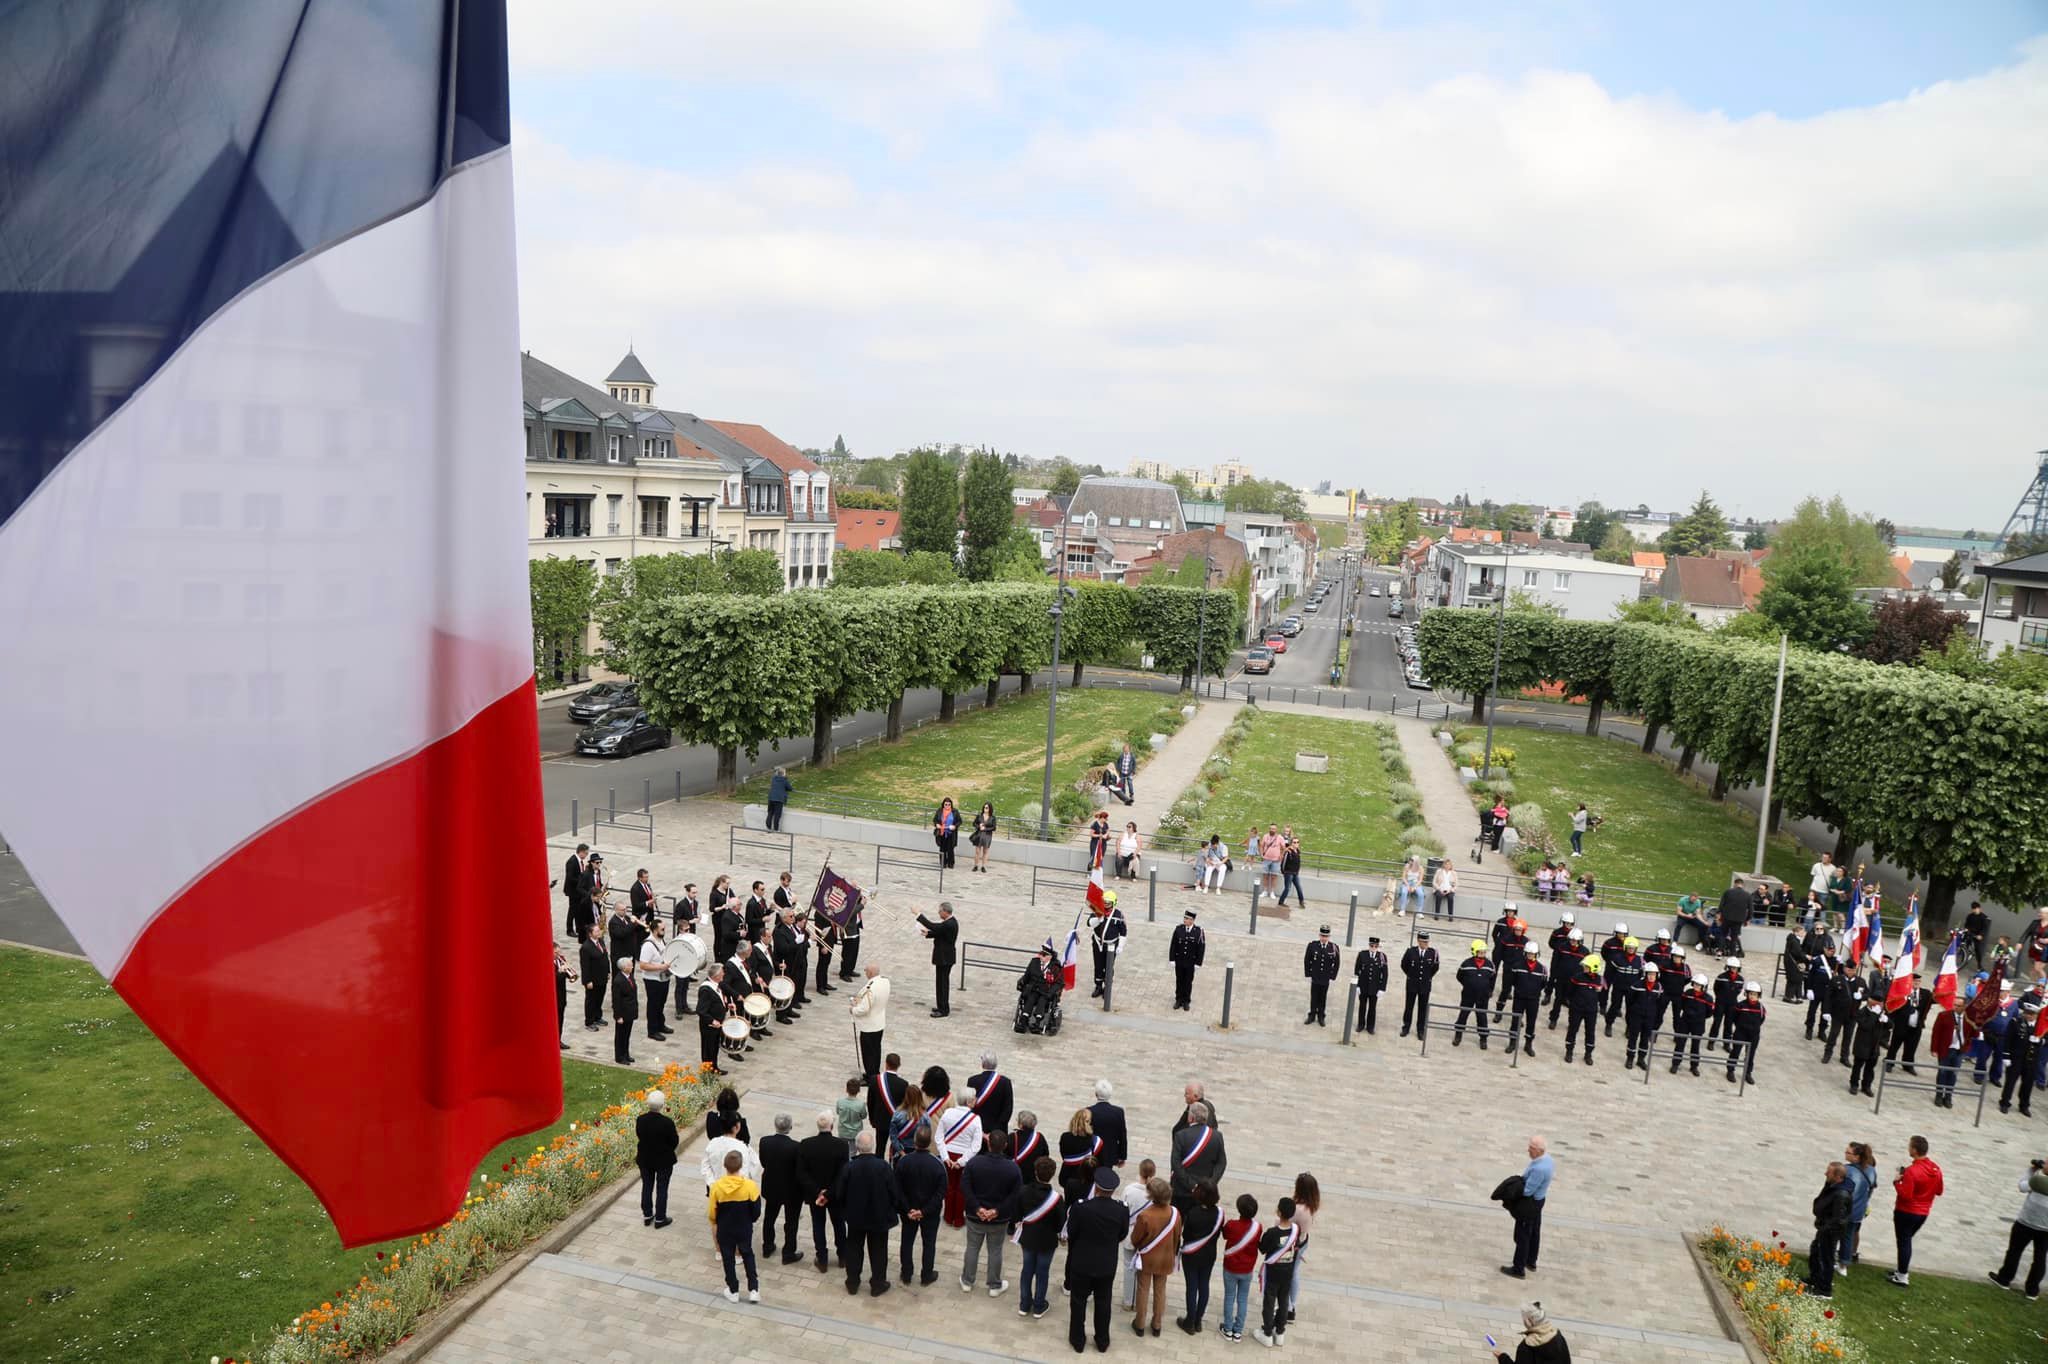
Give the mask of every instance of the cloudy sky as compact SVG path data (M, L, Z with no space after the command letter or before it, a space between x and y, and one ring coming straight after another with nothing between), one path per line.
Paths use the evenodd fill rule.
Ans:
M1199 465L1236 456L1292 481L1434 495L1678 505L1707 485L1728 509L1768 515L1815 491L1905 523L2002 524L2048 435L2048 0L1870 0L1855 6L1736 0L1709 7L1604 0L1527 0L1520 4L997 0L610 0L569 24L559 5L514 0L512 33L524 346L596 381L632 340L673 407L765 424L792 442L883 454L923 441L963 441L1120 467L1137 455Z

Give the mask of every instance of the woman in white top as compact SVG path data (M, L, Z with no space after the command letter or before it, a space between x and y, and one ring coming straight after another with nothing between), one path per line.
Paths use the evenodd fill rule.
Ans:
M1434 895L1434 913L1440 917L1455 913L1455 896L1457 889L1457 876L1454 866L1447 860L1439 866L1433 881Z
M1135 822L1127 822L1126 827L1118 842L1118 875L1126 879L1136 879L1139 873L1140 857L1140 837Z

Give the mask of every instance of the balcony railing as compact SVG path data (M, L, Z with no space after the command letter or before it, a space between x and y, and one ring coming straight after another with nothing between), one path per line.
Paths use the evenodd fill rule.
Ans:
M587 524L573 524L566 527L548 526L544 528L543 538L582 538L591 536L591 527Z

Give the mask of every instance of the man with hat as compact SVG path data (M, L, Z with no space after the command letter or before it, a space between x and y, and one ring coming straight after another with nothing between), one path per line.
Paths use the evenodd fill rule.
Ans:
M1665 994L1660 981L1661 971L1656 963L1645 961L1633 980L1625 986L1628 993L1624 1002L1625 1018L1625 1068L1647 1069L1652 1036L1662 1023L1665 1005Z
M1400 965L1406 981L1401 1036L1406 1038L1419 1017L1420 1025L1425 1031L1428 1025L1429 998L1432 980L1440 968L1440 958L1430 943L1430 933L1418 930L1414 942L1404 954Z
M1091 997L1098 998L1103 995L1113 958L1120 953L1123 942L1128 933L1128 925L1118 905L1116 892L1110 889L1102 895L1107 910L1094 916L1089 930L1093 963L1093 986Z
M1573 982L1580 976L1582 964L1589 956L1583 940L1583 930L1573 926L1565 930L1565 939L1563 945L1554 949L1550 968L1551 980L1549 988L1551 1004L1548 1020L1549 1030L1556 1030L1559 1015L1565 1008Z
M1495 1006L1497 1010L1505 1006L1510 995L1512 968L1520 958L1528 942L1527 925L1518 915L1515 902L1509 901L1503 903L1501 917L1491 926L1490 935L1493 946L1493 958L1499 973L1499 995Z
M1508 1047L1511 1055L1519 1042L1524 1055L1533 1056L1533 1036L1540 1002L1550 982L1539 956L1532 946L1524 950L1518 962L1506 971L1510 981L1511 1007Z
M1560 955L1572 938L1576 918L1572 911L1566 910L1560 913L1559 923L1550 933L1547 943L1550 954L1550 977L1546 987L1545 1001L1553 1000L1559 993L1568 977L1560 974Z
M1042 1032L1054 1001L1058 998L1063 988L1060 970L1054 959L1054 944L1048 938L1041 945L1034 959L1026 964L1018 979L1017 988L1020 997L1014 1032Z
M1613 964L1622 956L1629 934L1625 922L1616 922L1608 939L1601 944L1599 953L1604 973L1612 969Z
M1341 966L1340 951L1330 937L1331 929L1327 923L1320 927L1318 938L1306 946L1304 958L1304 975L1310 980L1310 997L1308 1013L1304 1022L1327 1026L1326 1010L1329 985L1339 973Z
M1093 1339L1098 1352L1108 1351L1112 1300L1121 1250L1129 1231L1130 1215L1117 1195L1118 1181L1115 1170L1105 1167L1094 1172L1092 1195L1069 1208L1064 1232L1068 1247L1064 1284L1070 1294L1069 1343L1076 1352L1086 1349L1089 1306L1093 1303Z
M2031 991L2020 1005L2008 1028L2006 1044L2007 1067L1998 1107L2001 1113L2009 1113L2013 1107L2014 1091L2017 1084L2019 1110L2022 1117L2031 1117L2031 1096L2037 1082L2036 1067L2042 1044L2036 1032L2042 1005Z
M1184 911L1182 923L1172 932L1168 955L1175 971L1175 990L1174 1009L1191 1011L1191 998L1195 972L1204 962L1206 944L1204 932L1196 924L1197 912L1189 908Z
M1489 1004L1497 970L1486 958L1484 940L1474 939L1469 943L1470 957L1457 969L1456 976L1460 989L1460 1005L1453 1032L1453 1046L1461 1045L1468 1016L1475 1008L1478 1014L1479 1046L1484 1051L1489 1045Z
M1750 980L1743 983L1743 998L1732 1011L1730 1030L1726 1040L1730 1048L1727 1067L1727 1079L1734 1082L1736 1061L1741 1058L1744 1066L1744 1084L1754 1084L1754 1053L1767 1012L1761 998L1763 987L1760 981Z
M1852 1034L1848 1044L1852 1060L1848 1089L1852 1094L1860 1091L1868 1096L1874 1096L1872 1088L1878 1060L1889 1040L1890 1025L1880 995L1866 994L1862 1006L1855 1014Z
M1643 955L1646 963L1653 962L1657 964L1660 972L1670 970L1672 946L1671 935L1669 929L1659 929L1656 934L1655 941L1644 951Z
M1580 970L1568 987L1566 998L1568 1020L1565 1059L1568 1064L1573 1058L1579 1034L1583 1028L1585 1043L1584 1064L1592 1065L1600 1009L1605 986L1602 976L1602 964L1598 957L1588 956L1581 964Z
M1376 1033L1376 1001L1387 989L1390 977L1389 964L1386 954L1380 949L1380 939L1376 936L1369 936L1367 948L1360 951L1355 961L1354 972L1360 999L1360 1023L1363 1031L1370 1036Z
M1681 1056L1690 1042L1689 1068L1692 1076L1698 1076L1701 1041L1712 1005L1708 978L1702 974L1693 974L1672 1003L1674 1042L1670 1073L1676 1074L1681 1064ZM1683 974L1675 969L1673 975Z
M1664 968L1661 978L1668 1004L1674 1004L1690 981L1691 971L1686 962L1686 950L1683 946L1672 945L1669 966Z

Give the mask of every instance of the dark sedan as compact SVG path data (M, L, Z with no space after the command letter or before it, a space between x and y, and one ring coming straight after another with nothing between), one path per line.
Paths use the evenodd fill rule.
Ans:
M572 720L589 724L617 708L638 706L637 688L634 683L626 681L598 682L574 699L568 708L568 715Z
M671 733L666 727L653 723L642 709L622 707L608 713L580 734L576 743L577 753L611 757L627 755L651 749L667 749L672 743Z

